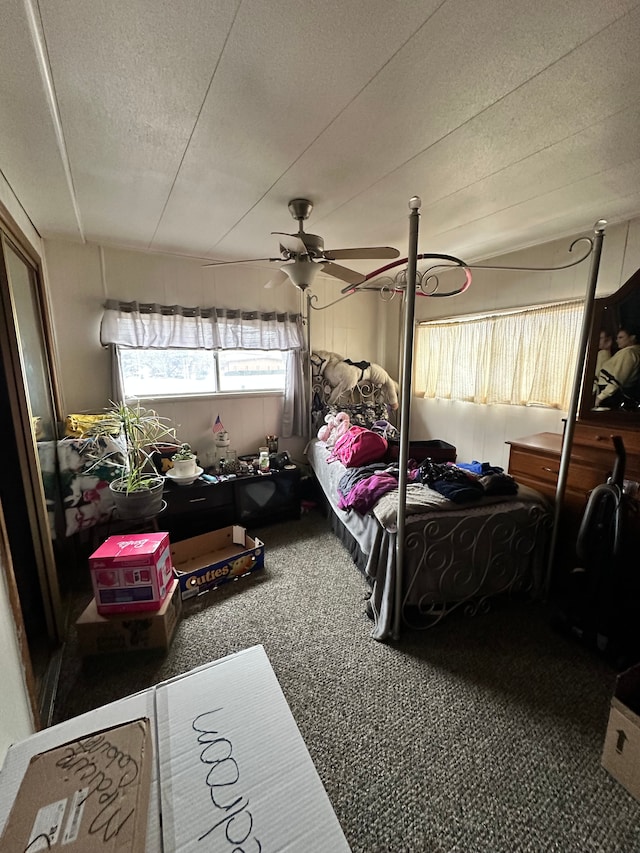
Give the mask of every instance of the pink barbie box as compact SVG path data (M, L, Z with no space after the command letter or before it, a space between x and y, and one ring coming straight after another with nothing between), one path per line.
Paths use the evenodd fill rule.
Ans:
M168 532L147 533L111 536L88 558L97 610L102 615L127 612L159 610L169 591L174 577Z

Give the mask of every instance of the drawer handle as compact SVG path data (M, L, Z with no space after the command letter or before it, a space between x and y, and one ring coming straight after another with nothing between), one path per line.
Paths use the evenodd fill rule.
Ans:
M559 471L546 466L542 466L542 470L550 473L557 474L560 472Z
M199 498L195 498L189 499L190 504L191 503L194 503L199 502L206 501L206 497L197 497Z

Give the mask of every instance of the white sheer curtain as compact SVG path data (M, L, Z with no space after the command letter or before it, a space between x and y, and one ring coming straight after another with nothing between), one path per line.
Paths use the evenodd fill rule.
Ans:
M305 436L307 429L306 404L306 389L303 354L305 343L301 314L248 311L232 309L168 306L152 303L120 302L111 300L106 303L100 330L100 342L106 346L151 349L181 348L215 350L230 349L264 350L275 349L287 352L284 401L281 434L285 438L295 434ZM119 366L115 363L112 368L115 392L118 400L122 396Z
M415 371L415 391L422 396L471 401L477 403L495 403L515 405L536 405L564 410L568 408L576 360L584 305L581 300L555 304L529 307L499 314L426 322L419 325L416 334Z

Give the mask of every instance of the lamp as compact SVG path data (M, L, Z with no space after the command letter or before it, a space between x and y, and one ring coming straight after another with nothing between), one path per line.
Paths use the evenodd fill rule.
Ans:
M311 261L300 260L288 265L281 267L281 270L286 273L289 278L294 285L303 291L310 286L311 286L322 265Z

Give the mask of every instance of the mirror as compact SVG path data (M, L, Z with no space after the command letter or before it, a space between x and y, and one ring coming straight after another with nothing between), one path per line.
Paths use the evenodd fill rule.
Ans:
M590 340L587 352L582 395L579 410L579 420L605 426L640 425L640 270L637 270L621 288L612 295L595 300Z

